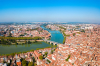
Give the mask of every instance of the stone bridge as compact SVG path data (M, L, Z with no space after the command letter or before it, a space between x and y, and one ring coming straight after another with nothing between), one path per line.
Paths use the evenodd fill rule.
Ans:
M53 41L52 41L44 39L42 40L48 43L56 45L61 44Z

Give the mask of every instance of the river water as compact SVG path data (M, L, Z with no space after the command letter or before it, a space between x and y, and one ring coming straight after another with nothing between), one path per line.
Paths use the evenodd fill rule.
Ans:
M44 42L39 43L41 42L37 43L39 44L35 43L37 44L32 44L18 45L0 45L0 54L8 54L12 53L17 52L30 51L28 50L34 49L34 50L38 48L43 48L51 46L50 45ZM60 43L62 43L64 38L61 32L59 31L54 31L56 30L53 31L44 27L45 26L41 26L43 29L49 31L51 34L51 39L49 40L54 41Z
M51 39L49 40L54 41L59 43L63 43L64 38L61 32L60 31L52 30L49 29L44 27L45 26L41 26L42 29L49 31L50 34L51 32Z

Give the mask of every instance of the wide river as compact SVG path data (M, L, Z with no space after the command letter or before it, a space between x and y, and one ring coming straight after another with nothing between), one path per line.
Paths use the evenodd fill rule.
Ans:
M50 45L44 42L39 43L41 42L37 43L39 44L32 44L18 45L0 45L0 54L8 54L12 53L17 52L30 51L28 50L34 49L34 50L38 48L43 48L51 46ZM54 31L56 30L53 31L44 27L45 26L41 26L43 29L49 31L51 34L51 39L49 40L54 41L60 43L62 43L64 38L61 32L59 31Z

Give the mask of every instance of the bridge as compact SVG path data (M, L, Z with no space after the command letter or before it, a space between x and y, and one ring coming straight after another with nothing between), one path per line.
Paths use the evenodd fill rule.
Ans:
M61 44L53 41L52 41L44 39L42 40L48 43L56 45L59 44Z

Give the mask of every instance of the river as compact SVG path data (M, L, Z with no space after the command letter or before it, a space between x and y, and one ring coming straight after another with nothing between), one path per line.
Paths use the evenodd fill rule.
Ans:
M50 45L44 42L39 43L41 42L37 43L39 44L35 43L37 44L32 44L18 45L0 45L0 54L8 54L12 53L17 52L30 51L28 50L34 49L34 50L38 48L43 48L51 46ZM51 39L49 40L54 41L60 43L62 43L64 38L61 32L59 31L54 31L56 30L53 31L44 27L45 26L41 26L43 29L49 31L51 34Z
M49 40L54 41L59 43L63 43L64 38L61 32L60 31L52 30L49 29L44 27L45 26L41 26L42 29L49 31L50 34L51 32L51 39Z

